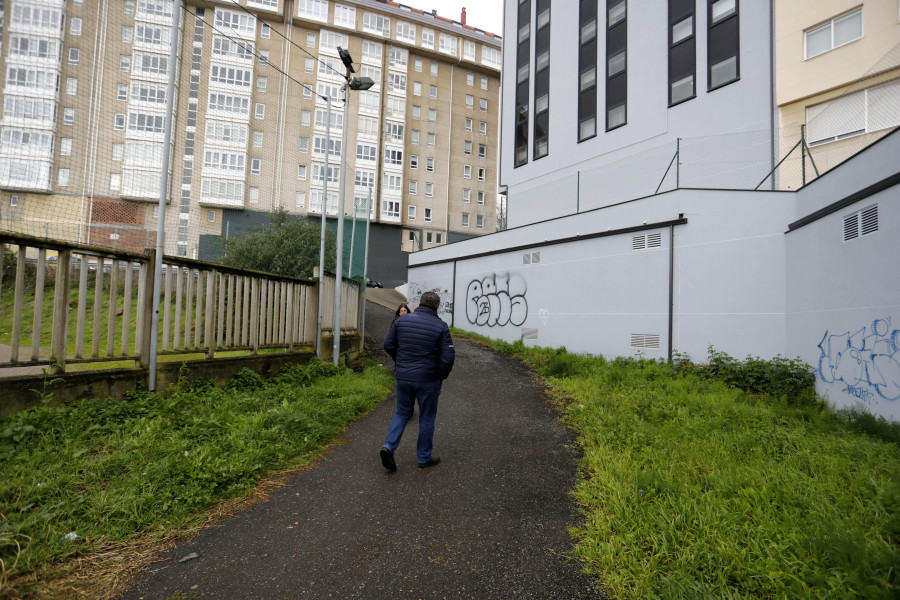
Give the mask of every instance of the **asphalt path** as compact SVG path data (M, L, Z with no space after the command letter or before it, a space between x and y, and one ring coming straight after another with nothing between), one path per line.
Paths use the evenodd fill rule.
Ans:
M443 461L430 469L418 469L415 448L417 417L411 420L395 456L399 469L393 474L382 468L378 453L396 404L393 391L383 404L348 428L342 441L316 467L299 474L264 502L178 545L163 562L152 565L120 599L164 600L174 596L208 599L365 599L369 600L442 599L581 599L606 598L595 582L571 556L572 541L566 529L581 519L570 493L575 481L578 454L573 435L557 422L542 389L517 361L472 342L456 339L456 365L442 389L437 416L434 453ZM367 345L391 367L391 361L380 349L394 312L370 302L366 310Z

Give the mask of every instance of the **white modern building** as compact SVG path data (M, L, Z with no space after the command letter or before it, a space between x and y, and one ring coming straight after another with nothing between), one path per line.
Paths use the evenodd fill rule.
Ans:
M731 0L606 1L580 3L580 11L556 10L549 0L507 1L504 38L518 42L504 48L504 77L501 113L501 185L507 185L510 230L409 256L410 301L429 289L442 295L441 316L457 327L495 338L594 354L668 359L677 351L704 361L710 346L735 356L799 357L816 369L818 391L839 407L861 403L877 414L900 419L900 266L893 257L900 255L900 136L890 124L872 145L816 178L807 147L785 161L776 95L776 13L772 3ZM862 4L862 23L874 3L881 10L883 2ZM797 190L795 174L811 173ZM812 31L822 26L819 21L803 25ZM892 29L900 43L900 24Z

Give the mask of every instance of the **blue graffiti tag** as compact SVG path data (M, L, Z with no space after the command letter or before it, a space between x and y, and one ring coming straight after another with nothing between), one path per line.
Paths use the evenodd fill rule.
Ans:
M848 331L842 334L831 335L826 331L818 347L821 351L818 368L818 375L823 382L828 383L840 382L845 385L843 392L866 402L874 401L876 396L893 401L900 398L900 330L891 330L891 318L876 319L872 324L870 333L865 326L853 334Z

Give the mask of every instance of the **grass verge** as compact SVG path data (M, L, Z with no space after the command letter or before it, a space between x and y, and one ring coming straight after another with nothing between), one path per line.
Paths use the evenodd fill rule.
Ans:
M638 359L605 359L493 341L491 345L519 358L545 378L568 423L577 433L583 453L575 496L586 519L571 529L576 554L617 600L656 598L845 598L890 599L900 597L900 425L852 411L836 414L803 389L812 383L796 361L749 359L742 363L711 351L711 365L695 366L683 357L673 365Z
M248 369L237 373L226 390L202 383L190 388L181 383L166 397L147 392L130 393L124 401L100 400L36 407L0 421L0 463L4 464L0 487L0 597L43 597L54 580L65 578L70 589L56 597L101 597L77 592L79 585L91 586L91 581L77 581L84 564L78 560L89 555L93 565L116 564L116 554L150 552L153 548L202 526L214 513L222 514L238 504L221 505L220 501L237 498L240 505L250 492L264 493L256 487L263 476L302 468L317 456L350 423L383 401L394 380L384 368L370 368L358 374L315 360L308 364L285 369L278 377L265 382Z

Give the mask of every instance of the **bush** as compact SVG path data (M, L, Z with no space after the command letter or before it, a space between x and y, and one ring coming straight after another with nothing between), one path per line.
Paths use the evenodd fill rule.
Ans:
M702 375L720 380L732 387L756 394L767 394L775 398L786 400L787 404L803 407L815 407L821 404L815 393L815 375L811 367L798 359L787 359L779 355L770 360L748 356L744 362L738 361L726 353L717 351L710 345L708 357L709 361L707 366L691 367Z

